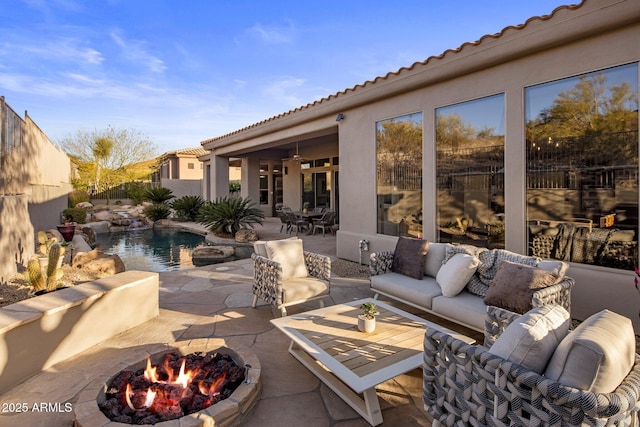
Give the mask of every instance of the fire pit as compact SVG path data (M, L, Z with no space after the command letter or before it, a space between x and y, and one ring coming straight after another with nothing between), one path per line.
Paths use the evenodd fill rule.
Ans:
M98 395L89 411L85 409L81 411L85 416L76 413L77 426L95 425L96 419L102 418L101 425L135 424L153 424L160 426L182 417L189 417L197 425L238 425L257 401L260 390L260 367L257 358L245 348L233 349L218 344L225 344L221 339L202 339L207 345L194 345L194 341L188 345L169 349L150 355L145 359L124 369L114 370L107 381L99 380Z

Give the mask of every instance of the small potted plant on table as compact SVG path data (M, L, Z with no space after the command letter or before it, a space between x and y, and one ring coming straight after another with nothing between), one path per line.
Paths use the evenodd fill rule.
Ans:
M363 312L358 317L358 328L360 331L370 333L374 331L376 326L376 321L375 316L379 314L377 307L373 302L366 302L361 304L360 308Z

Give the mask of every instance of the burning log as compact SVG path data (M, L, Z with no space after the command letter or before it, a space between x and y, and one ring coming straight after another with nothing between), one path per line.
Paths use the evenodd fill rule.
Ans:
M146 368L136 371L124 370L117 374L107 386L106 395L107 399L98 405L103 413L113 421L132 424L152 424L177 418L203 409L231 395L236 388L244 381L245 370L237 365L230 356L216 353L193 353L185 356L175 353L167 353L161 363L154 366L148 358Z

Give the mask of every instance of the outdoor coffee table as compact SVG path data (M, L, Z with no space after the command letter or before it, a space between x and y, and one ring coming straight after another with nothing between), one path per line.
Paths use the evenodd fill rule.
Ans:
M374 299L365 299L271 320L274 325L292 339L288 351L373 426L381 424L383 420L375 386L421 366L423 362L423 344L425 328L430 327L447 333L469 343L474 343L473 339ZM358 306L365 302L375 302L380 313L376 318L376 330L372 333L360 332L357 328L357 316L362 313Z

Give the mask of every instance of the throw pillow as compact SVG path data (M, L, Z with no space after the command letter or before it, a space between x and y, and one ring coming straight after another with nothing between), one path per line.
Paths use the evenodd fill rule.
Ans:
M608 393L613 392L628 374L634 365L635 355L635 335L631 320L609 310L604 310L591 316L579 325L561 341L553 355L545 371L545 376L564 385L586 391L597 393Z
M282 268L282 280L293 278L303 278L308 276L308 271L305 264L303 248L303 242L301 239L267 241L265 245L270 259L279 263Z
M484 304L500 307L513 312L524 314L532 308L531 302L535 291L555 284L557 280L557 276L547 271L538 268L506 261L502 261L499 266L494 278L484 299Z
M258 255L262 256L266 258L269 258L266 247L266 241L262 240L258 240L253 243L254 248L254 252ZM285 239L280 239L283 240L291 240L300 239L296 236L295 236Z
M539 258L530 256L523 255L502 249L495 249L490 252L494 252L491 263L484 261L483 269L479 269L480 280L487 285L491 286L501 262L506 261L519 264L531 266L536 266L540 260Z
M567 334L570 324L570 316L566 309L558 305L548 305L534 308L509 325L491 347L489 351L494 354L510 361L521 365L539 374L543 372L548 362L558 345Z
M436 276L436 281L439 285L442 291L443 296L448 297L454 297L462 291L475 272L479 264L478 258L468 254L458 253L451 258L445 263L441 267Z
M569 264L565 262L558 260L542 260L538 263L537 267L544 270L548 271L556 275L558 282L562 280L565 276L569 268Z
M415 279L422 280L424 273L425 257L428 251L429 243L427 240L413 238L399 237L395 249L392 264L392 271L411 277Z

